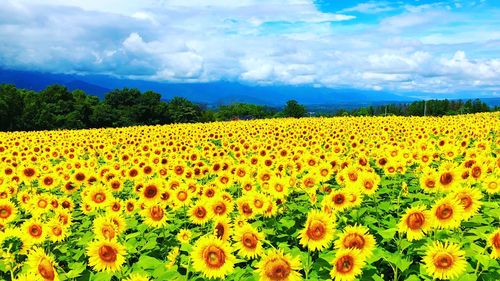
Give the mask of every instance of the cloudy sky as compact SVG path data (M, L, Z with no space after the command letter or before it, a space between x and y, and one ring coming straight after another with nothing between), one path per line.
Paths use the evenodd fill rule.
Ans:
M238 81L253 84L303 84L336 88L352 88L391 91L395 92L448 93L473 91L493 96L500 96L500 0L452 1L409 0L405 1L247 0L80 0L3 0L0 12L0 68L31 70L59 73L103 74L126 78L172 82Z

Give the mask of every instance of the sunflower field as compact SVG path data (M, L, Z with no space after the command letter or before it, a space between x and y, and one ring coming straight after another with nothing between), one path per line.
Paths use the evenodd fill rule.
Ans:
M496 112L447 117L358 117L279 119L132 127L113 129L72 130L0 133L0 279L5 280L263 280L431 280L435 279L474 280L500 280L500 136L500 115Z

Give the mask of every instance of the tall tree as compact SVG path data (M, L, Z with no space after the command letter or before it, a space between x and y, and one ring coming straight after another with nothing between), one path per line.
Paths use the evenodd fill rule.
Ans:
M283 112L286 117L296 117L294 118L304 117L306 114L306 108L302 105L301 105L295 100L288 100L284 108Z

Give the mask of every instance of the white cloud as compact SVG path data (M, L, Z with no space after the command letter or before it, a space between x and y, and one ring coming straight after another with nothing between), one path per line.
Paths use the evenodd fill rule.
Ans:
M449 92L476 89L493 89L500 84L500 59L498 53L499 34L494 27L499 27L500 12L492 11L489 21L446 10L442 4L398 7L401 12L375 23L365 23L348 13L355 12L368 14L389 11L394 14L395 3L370 1L335 13L322 12L309 0L268 1L248 0L192 0L133 1L19 0L8 0L0 12L0 66L48 71L111 74L121 77L176 82L216 81L221 79L266 84L303 84L397 91Z

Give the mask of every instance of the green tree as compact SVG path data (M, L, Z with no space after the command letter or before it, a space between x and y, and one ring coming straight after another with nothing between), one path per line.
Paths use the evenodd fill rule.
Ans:
M180 97L175 97L169 101L168 106L168 112L172 122L177 123L189 123L200 122L202 114L201 109L199 106L184 98Z
M304 117L306 114L306 108L302 105L301 105L295 100L288 100L284 108L283 112L286 117L293 117L297 118Z

